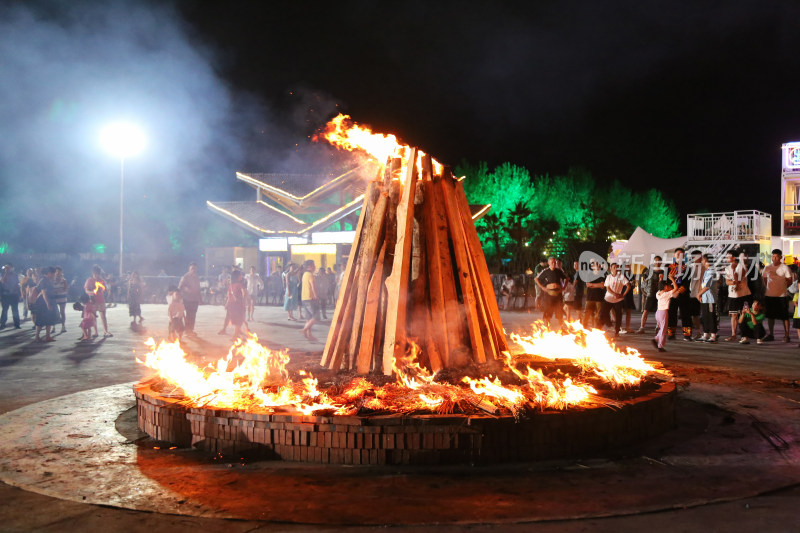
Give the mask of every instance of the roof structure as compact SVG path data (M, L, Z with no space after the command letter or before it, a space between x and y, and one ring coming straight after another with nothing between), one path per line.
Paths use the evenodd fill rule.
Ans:
M210 209L242 227L261 236L272 234L297 234L308 224L287 213L262 202L214 202L208 201L207 205Z
M257 200L253 202L217 202L207 201L207 208L259 237L282 236L310 237L311 233L322 231L359 210L363 203L364 195L369 179L365 174L372 171L369 166L361 165L336 176L321 174L247 173L236 172L236 177L257 190ZM489 209L491 205L469 205L473 220L479 220ZM335 202L330 200L335 193Z
M330 209L330 205L323 201L333 193L343 191L351 197L356 197L364 194L368 180L364 173L369 169L370 165L362 165L346 171L339 175L319 174L257 173L248 174L237 172L235 177L256 189L261 197L265 197L296 214L306 214L319 213Z

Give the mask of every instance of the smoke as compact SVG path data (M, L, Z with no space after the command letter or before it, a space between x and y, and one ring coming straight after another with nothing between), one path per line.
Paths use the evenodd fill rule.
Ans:
M93 243L105 244L109 253L117 253L121 161L103 151L98 139L99 131L109 122L132 121L145 131L148 143L143 153L125 160L126 249L141 252L202 248L197 231L208 221L205 200L250 199L253 190L236 183L234 171L249 168L282 170L298 159L293 135L297 118L277 120L267 105L251 94L234 90L216 73L225 66L223 56L198 42L171 3L121 0L108 2L48 1L5 4L0 10L0 94L4 95L0 108L0 174L3 191L0 201L1 241L12 243L12 250L89 252ZM320 97L317 109L330 112L326 97Z

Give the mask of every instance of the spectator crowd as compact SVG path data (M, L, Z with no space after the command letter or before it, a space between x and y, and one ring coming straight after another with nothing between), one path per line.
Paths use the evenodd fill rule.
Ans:
M232 326L234 337L241 337L249 331L247 322L255 319L257 304L281 305L287 311L289 320L306 321L301 333L310 340L316 341L311 329L318 320L328 320L328 312L334 307L342 279L340 266L317 268L312 259L300 264L289 263L286 269L277 268L265 279L251 266L246 274L238 267L225 267L213 281L199 277L197 264L191 263L182 277L169 276L162 270L158 276L145 277L134 271L119 279L96 265L91 268L91 274L83 281L76 278L69 283L61 267L53 266L28 268L18 273L11 263L4 264L0 273L0 294L2 302L0 330L10 327L20 330L29 319L37 342L54 342L56 333L66 333L67 301L73 302L72 308L81 314L79 342L87 342L97 338L100 326L106 339L114 334L109 330L106 309L127 302L132 330L143 330L142 303L166 303L170 338L174 340L197 335L195 327L198 308L203 303L224 305L227 317L219 334L227 334L228 328Z
M587 266L574 262L571 269L565 269L562 261L554 256L518 276L504 275L494 280L500 307L507 310L540 311L545 324L552 329L562 327L565 321L579 320L585 328L608 328L615 335L656 333L652 344L662 352L666 342L679 337L688 342L698 341L715 343L719 341L762 344L776 340L775 322L782 326L781 340L786 343L791 341L790 329L794 326L800 341L800 309L798 305L798 285L797 264L784 264L782 250L772 250L770 264L764 265L741 250L729 250L720 265L712 257L694 249L687 258L684 248L677 248L668 260L656 255L652 263L637 275L632 273L630 264L620 262L603 265L601 261L591 261ZM718 338L720 320L730 320L731 334L722 339ZM631 329L632 310L641 309L641 319L636 330Z

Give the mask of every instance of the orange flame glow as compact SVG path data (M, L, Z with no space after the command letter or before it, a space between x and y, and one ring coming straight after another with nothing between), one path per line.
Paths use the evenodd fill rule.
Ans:
M98 294L101 290L104 291L106 290L106 285L101 281L96 279L95 283L95 287L93 291L93 294Z
M253 334L245 341L237 340L226 356L202 369L190 361L178 342L146 342L151 350L138 362L155 371L157 376L196 405L241 409L258 408L291 408L305 414L324 411L340 414L355 414L361 409L389 412L411 412L415 411L452 412L455 405L469 405L492 412L505 410L518 417L526 409L564 409L574 405L598 403L597 390L582 376L547 376L540 370L528 366L522 371L510 353L505 352L500 371L516 384L504 384L499 375L462 379L462 385L441 381L418 361L419 349L412 341L408 355L393 362L395 382L378 386L359 376L341 389L321 390L317 379L301 370L297 379L291 379L286 367L289 362L287 350L273 351L261 345ZM584 330L578 322L569 324L567 333L551 332L539 323L534 324L532 335L523 336L512 334L511 338L530 352L546 359L570 359L578 370L614 387L627 387L639 383L648 373L665 377L670 374L644 361L636 350L620 351L597 330Z
M564 359L571 361L585 371L593 373L615 387L637 386L648 373L669 374L665 371L655 368L652 364L645 361L637 350L630 348L623 351L609 341L602 330L595 329L587 330L577 321L565 323L566 333L555 332L546 328L542 322L538 321L532 325L531 335L510 334L510 339L521 347L525 353L533 354L549 360Z
M404 182L410 151L410 146L401 143L395 135L375 133L368 127L360 126L353 122L349 115L340 114L328 122L322 134L314 136L314 140L324 139L334 146L350 151L360 151L364 152L381 164L385 164L390 157L397 157L401 159L401 168L393 178ZM422 179L423 171L422 161L426 154L418 149L416 165L418 179ZM443 171L443 165L432 158L433 175L441 175Z

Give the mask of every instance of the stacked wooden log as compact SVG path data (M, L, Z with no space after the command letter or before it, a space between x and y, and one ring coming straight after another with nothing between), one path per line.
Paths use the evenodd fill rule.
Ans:
M417 148L411 148L404 159L391 157L368 187L321 363L332 369L353 369L362 374L373 371L391 375L395 361L403 361L411 341L420 347L419 362L433 371L501 357L501 352L508 349L491 280L462 184L454 178L447 166L435 175L430 156L418 157Z

